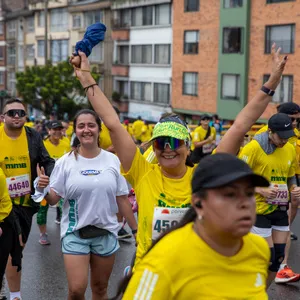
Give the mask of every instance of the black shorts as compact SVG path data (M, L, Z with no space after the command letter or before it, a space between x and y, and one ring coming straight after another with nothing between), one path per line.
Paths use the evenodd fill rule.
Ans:
M16 218L21 230L23 243L25 244L27 241L30 233L32 222L33 215L36 213L36 209L35 208L22 206L17 205L13 205L13 210Z
M289 226L289 220L287 210L285 211L283 211L279 209L278 209L273 212L269 214L263 215L257 215L256 217L256 221L254 226L260 228L272 228L272 226Z

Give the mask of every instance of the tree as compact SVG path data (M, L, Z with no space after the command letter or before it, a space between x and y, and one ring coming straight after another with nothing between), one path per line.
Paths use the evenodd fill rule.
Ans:
M25 71L16 74L17 82L16 86L19 93L22 97L25 103L31 104L35 108L43 110L47 115L51 113L51 111L56 110L60 116L65 112L68 112L69 116L73 117L77 110L89 106L85 96L85 93L79 81L74 75L73 67L67 62L61 62L54 66L49 60L45 66L40 66L26 67ZM93 78L98 82L100 76L92 72Z

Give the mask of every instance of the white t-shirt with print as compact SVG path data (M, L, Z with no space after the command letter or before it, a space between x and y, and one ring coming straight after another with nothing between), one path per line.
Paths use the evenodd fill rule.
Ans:
M97 157L91 159L85 158L78 154L76 159L74 153L66 154L57 160L53 171L50 178L50 186L57 194L63 198L61 226L61 239L67 234L75 231L88 225L92 225L109 230L117 237L118 227L119 227L116 215L118 208L116 201L116 196L128 195L128 187L125 179L120 173L120 161L115 155L102 149L100 153Z

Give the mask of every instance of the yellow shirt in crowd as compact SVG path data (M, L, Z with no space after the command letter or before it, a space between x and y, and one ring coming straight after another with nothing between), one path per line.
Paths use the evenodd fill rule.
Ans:
M193 223L189 223L184 227L174 231L162 239L142 260L135 270L124 295L123 300L136 299L149 299L153 300L170 299L176 300L197 299L207 299L211 300L228 299L233 299L264 300L268 299L266 291L266 284L270 255L270 251L266 242L262 237L250 233L243 237L243 245L240 251L235 255L230 257L221 255L207 245L193 230Z
M23 127L21 134L17 139L12 139L6 135L3 125L0 129L0 143L1 147L0 156L0 167L3 171L7 179L7 184L9 193L13 203L17 205L30 206L31 200L31 170L30 159L26 134L25 128Z
M102 123L102 128L99 137L100 147L105 150L112 145L112 143L109 132L108 128Z
M6 178L4 173L2 169L0 167L0 222L4 222L3 221L10 213L12 209L12 202L9 195L7 187Z
M65 133L67 138L68 138L70 141L74 130L72 125L69 125L69 126Z
M194 150L195 148L194 144L195 142L199 142L204 141L207 133L207 130L202 127L203 126L198 126L193 132L192 137L192 141L191 150ZM211 132L210 136L212 136L213 140L216 141L216 131L215 127L212 126L211 128ZM212 143L208 143L207 146L212 145Z
M260 145L256 140L252 140L251 142L244 146L239 155L239 157L247 163L253 171L255 173L264 176L270 183L275 185L282 184L287 185L287 178L295 176L295 171L297 167L296 154L294 147L290 143L286 143L283 148L277 148L271 155L267 155ZM256 194L256 210L257 214L267 214L271 213L277 209L277 205L269 204L267 203L265 198L261 194Z
M136 120L133 124L132 126L133 130L134 138L137 140L141 140L142 131L143 125L144 127L144 122L141 120Z
M132 125L127 124L129 125L123 124L122 123L123 126L130 135L133 136L133 130Z
M146 125L144 124L142 128L141 140L142 142L146 142L150 141L151 137L152 137L152 133L153 129L151 125Z
M144 153L143 155L146 160L150 163L153 164L157 164L158 162L158 161L155 154L153 150L153 148L151 145Z
M49 139L44 140L44 145L48 152L51 158L52 158L55 160L59 159L61 157L65 154L71 151L69 142L67 143L62 140L60 141L58 145L54 145Z
M150 247L153 239L154 239L169 226L174 225L178 221L168 218L167 214L174 214L171 216L182 216L190 205L191 201L191 181L194 168L188 167L185 175L179 179L173 179L165 177L162 173L159 165L148 163L137 148L137 150L131 168L128 172L123 174L135 190L136 197L139 207L137 242L136 265ZM171 209L163 210L168 207L173 208L181 208L174 211Z
M298 165L296 170L296 174L300 174L300 151L299 147L297 147L298 142L298 138L300 138L300 133L298 129L296 127L294 130L295 136L291 137L288 141L293 145L295 149L298 154L297 155L297 159ZM260 129L255 135L268 131L268 125L266 125Z

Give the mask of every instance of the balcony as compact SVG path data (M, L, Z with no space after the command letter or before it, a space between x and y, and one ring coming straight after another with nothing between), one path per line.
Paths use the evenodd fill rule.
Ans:
M129 25L127 24L122 24L118 21L114 20L112 26L112 39L114 40L121 41L125 41L129 40Z
M112 76L119 76L128 77L129 75L129 67L128 65L124 65L116 63L114 65L113 63L112 70Z

